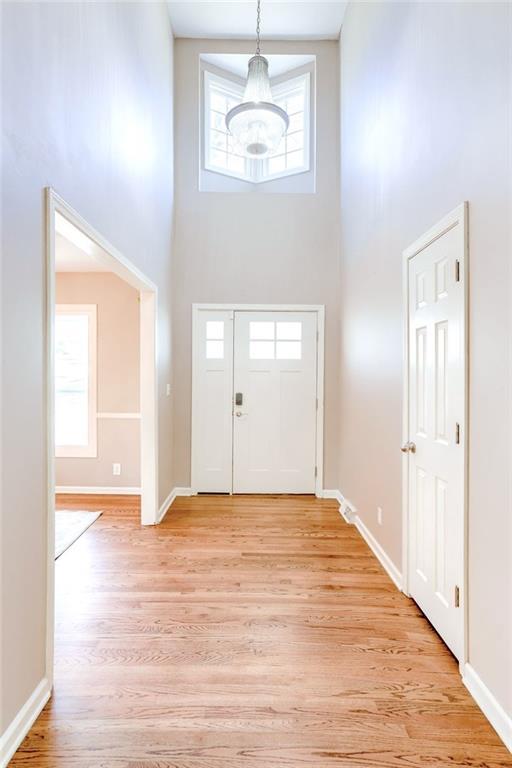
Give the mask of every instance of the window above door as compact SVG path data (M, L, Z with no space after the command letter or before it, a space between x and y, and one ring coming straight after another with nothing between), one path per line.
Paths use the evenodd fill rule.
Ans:
M207 62L201 58L201 149L200 190L205 191L315 192L314 165L315 154L314 135L314 57L273 57L288 59L313 59L302 66L280 74L272 80L272 92L275 103L286 111L290 120L289 127L275 154L265 159L255 160L243 156L226 127L225 118L229 110L243 100L244 88L244 78L240 76L241 69L239 62L237 73L212 65L215 56L210 55ZM226 55L222 57L222 65L230 57ZM249 57L235 56L237 60ZM229 180L235 180L235 186Z

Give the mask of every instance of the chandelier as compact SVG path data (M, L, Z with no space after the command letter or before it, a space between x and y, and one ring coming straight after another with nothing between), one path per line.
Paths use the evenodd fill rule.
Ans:
M236 149L245 156L254 159L262 159L274 153L287 130L289 123L289 117L283 109L274 103L272 96L268 71L268 60L260 54L260 0L257 1L256 53L248 62L248 75L242 103L238 104L228 112L225 119L228 131L235 139Z

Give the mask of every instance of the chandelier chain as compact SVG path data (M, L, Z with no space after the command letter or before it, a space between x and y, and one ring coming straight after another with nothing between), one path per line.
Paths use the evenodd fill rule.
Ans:
M260 28L261 14L261 10L260 6L261 0L257 0L257 16L256 33L257 41L256 54L260 56Z

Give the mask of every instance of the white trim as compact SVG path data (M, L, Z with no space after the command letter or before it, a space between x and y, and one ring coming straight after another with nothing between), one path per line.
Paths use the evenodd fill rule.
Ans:
M366 526L358 514L355 514L351 521L354 524L361 535L390 577L398 589L402 592L402 574L380 544L375 538L371 532Z
M187 487L174 487L171 491L163 503L160 507L158 517L158 523L162 522L173 503L177 497L187 497L195 495L191 488Z
M55 303L55 315L67 316L72 315L86 315L88 326L88 396L87 400L88 440L87 445L63 445L55 444L55 457L60 458L97 458L97 304L69 304Z
M199 311L266 312L311 312L317 314L317 393L318 405L316 419L316 464L317 472L315 480L315 495L319 498L323 498L324 446L324 399L325 355L325 305L283 304L213 304L192 303L192 328L193 338L195 338L194 330L196 326ZM194 461L193 438L191 448L191 478L195 476L194 468ZM194 377L192 377L192 421L193 419L194 397Z
M463 327L462 332L465 352L464 415L465 422L462 426L463 444L465 455L464 501L463 582L461 592L462 609L464 613L463 630L463 647L462 656L459 660L461 671L468 660L469 646L468 556L468 484L469 430L469 399L468 395L469 377L469 300L468 203L464 202L440 220L403 252L402 257L403 350L402 417L402 442L406 443L409 439L409 260L421 251L459 224L462 224L461 231L460 276L464 291ZM409 508L408 469L409 455L405 452L402 456L402 561L403 565L402 590L408 597L409 541Z
M134 412L98 412L95 418L104 420L111 419L141 419L141 414Z
M49 699L51 694L51 686L48 678L43 678L6 729L0 738L0 768L6 768L18 748L30 730L32 726Z
M472 666L467 662L463 668L462 679L464 684L479 707L509 751L512 752L512 719L504 709L484 683Z
M141 495L141 487L131 487L121 486L117 487L113 486L55 486L55 493L60 494L70 494L85 495L89 494L102 495Z

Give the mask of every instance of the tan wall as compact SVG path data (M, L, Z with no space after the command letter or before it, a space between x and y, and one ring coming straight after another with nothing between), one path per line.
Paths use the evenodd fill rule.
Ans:
M58 273L56 280L56 302L64 304L93 304L97 306L97 413L139 413L140 407L139 392L139 292L116 276L109 273L68 273ZM97 422L98 454L96 458L56 458L56 486L140 487L140 419L111 419L99 418ZM113 476L111 465L115 462L121 463L121 476Z
M339 325L339 172L338 47L336 42L265 43L264 53L308 53L317 55L317 194L252 193L238 194L200 192L198 188L199 166L199 54L211 52L223 53L253 52L252 42L193 40L176 40L176 222L173 255L173 309L175 368L175 468L177 485L189 486L190 478L191 364L191 306L192 302L286 303L326 304L326 369L325 482L328 487L336 487L337 477Z
M354 502L369 529L397 565L401 566L401 485L402 293L401 256L402 250L464 199L470 202L470 433L469 552L470 662L507 711L512 714L512 649L511 410L511 178L511 72L512 6L502 3L426 3L353 3L349 6L341 38L342 148L342 280L340 289L342 340L341 367L341 441L339 482L341 491ZM376 514L378 504L384 509L384 525L378 527Z
M4 730L45 674L46 575L47 545L44 361L45 299L45 211L43 190L46 185L54 187L85 219L157 284L159 292L158 347L160 502L173 486L171 444L171 399L165 396L165 385L170 379L170 263L173 205L173 66L172 39L165 2L91 3L28 3L1 2L2 20L2 100L3 132L2 161L2 330L3 334L2 387L3 440L2 533L2 697L0 730Z

